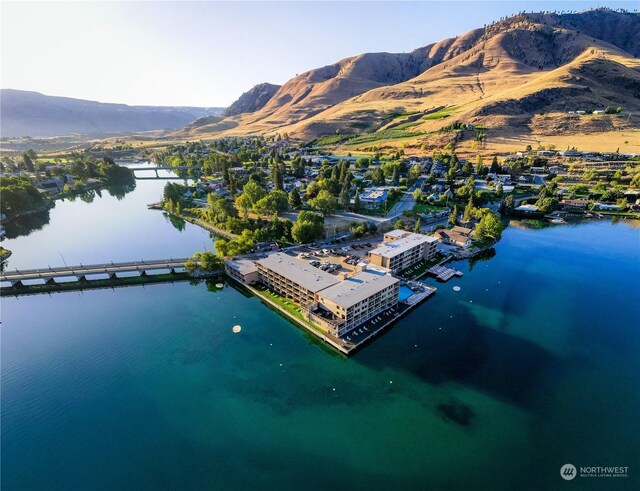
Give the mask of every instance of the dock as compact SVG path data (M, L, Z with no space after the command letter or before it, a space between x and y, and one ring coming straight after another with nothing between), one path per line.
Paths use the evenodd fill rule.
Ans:
M439 281L445 282L454 277L462 277L463 273L460 271L445 267L440 265L436 265L429 269L428 273L435 277Z

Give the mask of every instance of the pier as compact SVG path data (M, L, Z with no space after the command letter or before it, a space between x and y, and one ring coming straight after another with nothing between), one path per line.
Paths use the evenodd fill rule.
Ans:
M461 278L464 274L460 271L445 267L440 265L436 265L429 269L428 273L432 275L439 281L445 282L456 276Z

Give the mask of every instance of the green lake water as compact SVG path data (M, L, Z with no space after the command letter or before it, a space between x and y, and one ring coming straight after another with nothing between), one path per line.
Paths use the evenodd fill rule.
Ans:
M454 263L465 275L438 286L438 293L381 337L348 360L320 344L253 297L227 285L221 290L202 284L177 283L2 299L2 488L7 490L340 489L638 489L640 482L640 224L604 221L533 229L514 222L497 245L495 256L483 261ZM101 261L100 254L108 249L114 259L129 259L150 250L156 256L190 254L209 235L188 224L181 233L159 213L143 207L158 198L163 182L143 182L121 201L59 204L52 212L50 223L31 235L6 242L18 267L41 265L40 254L54 262L59 249L68 261ZM559 470L563 464L629 466L629 478L561 480ZM78 210L77 247L56 230ZM89 210L107 229L99 240L89 234ZM125 225L109 217L119 202L130 205ZM14 246L30 247L28 259ZM231 332L234 324L243 326L239 334ZM135 224L147 231L136 236Z

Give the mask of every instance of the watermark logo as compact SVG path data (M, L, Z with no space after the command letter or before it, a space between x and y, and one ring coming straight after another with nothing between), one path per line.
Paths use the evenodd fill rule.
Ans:
M565 480L570 480L574 479L577 475L577 471L575 466L571 464L566 464L561 467L560 472L561 477Z
M575 479L576 477L583 478L626 478L629 474L629 466L580 466L579 470L572 464L565 464L560 469L560 476L565 480L569 481Z

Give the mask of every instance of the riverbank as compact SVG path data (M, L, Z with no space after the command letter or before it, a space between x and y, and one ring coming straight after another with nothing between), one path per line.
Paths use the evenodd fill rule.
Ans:
M171 216L178 218L198 226L210 232L219 237L231 240L238 238L238 235L228 231L221 229L210 224L201 219L194 216L167 210L162 204L162 202L154 203L147 205L149 210L159 210L164 212Z

